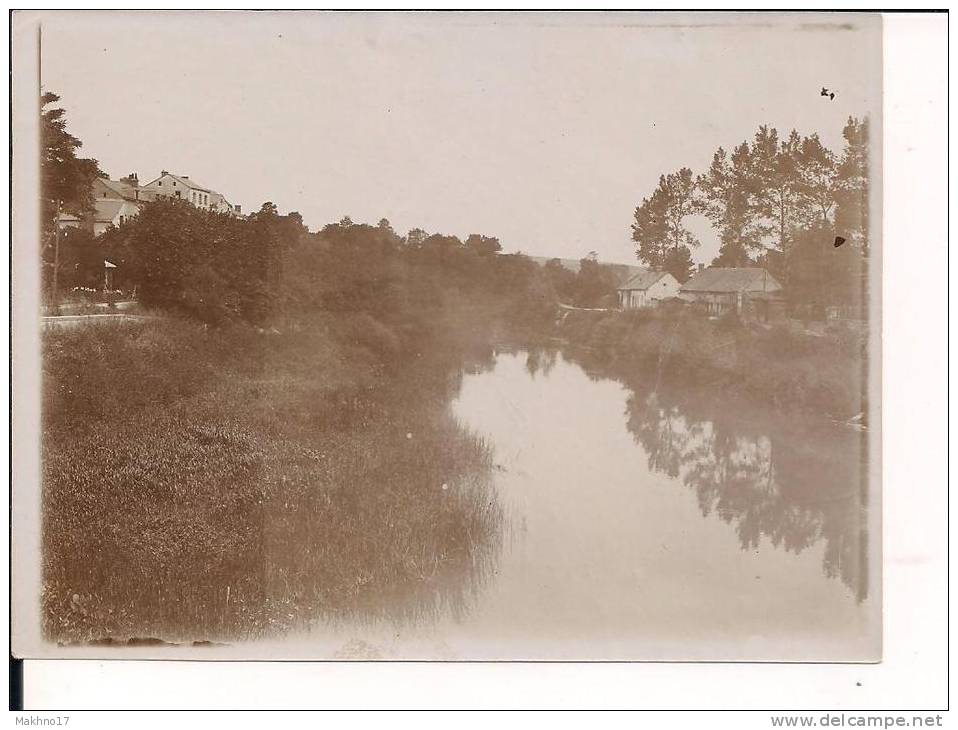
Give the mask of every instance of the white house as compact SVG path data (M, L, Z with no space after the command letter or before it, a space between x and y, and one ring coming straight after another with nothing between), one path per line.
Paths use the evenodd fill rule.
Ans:
M185 200L195 206L204 209L209 208L209 198L212 191L186 176L175 175L163 170L158 178L141 187L151 199L168 198L176 198Z
M163 169L159 177L141 188L147 199L170 198L181 199L200 209L240 215L240 208L229 203L222 194L200 184L186 175L175 175Z
M79 216L64 212L58 217L58 224L61 230L67 228L83 228L91 231L95 237L101 235L111 226L116 226L136 216L143 200L140 196L135 173L120 180L112 180L105 178L97 178L92 185L93 214Z
M128 200L118 199L103 199L99 198L94 201L95 213L93 223L93 236L99 236L112 226L118 226L136 216L139 212L139 206L135 203Z
M659 301L677 296L680 288L679 282L668 272L649 270L642 270L632 275L621 285L617 288L618 304L621 309L636 309L655 305Z

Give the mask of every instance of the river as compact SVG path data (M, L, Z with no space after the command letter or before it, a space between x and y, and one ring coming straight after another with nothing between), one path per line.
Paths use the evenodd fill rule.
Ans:
M350 623L315 626L308 636L289 637L282 654L371 659L575 660L877 660L880 656L880 608L874 516L869 514L863 435L849 427L779 415L769 408L700 386L666 384L661 374L638 376L629 385L593 370L583 359L552 350L518 351L498 351L486 367L465 374L451 409L456 418L494 449L493 480L505 516L502 539L469 591L452 592L466 597L446 606L441 599L419 621Z

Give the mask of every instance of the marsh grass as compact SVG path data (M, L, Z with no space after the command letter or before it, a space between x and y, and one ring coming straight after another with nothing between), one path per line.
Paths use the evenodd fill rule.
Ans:
M240 327L217 331L176 319L47 333L44 340L43 465L43 618L46 637L57 642L82 642L150 637L168 640L237 640L287 632L343 617L426 621L440 610L463 611L497 559L503 516L489 482L490 449L454 421L447 404L458 385L462 351L452 340L426 356L384 323L340 318L279 331Z

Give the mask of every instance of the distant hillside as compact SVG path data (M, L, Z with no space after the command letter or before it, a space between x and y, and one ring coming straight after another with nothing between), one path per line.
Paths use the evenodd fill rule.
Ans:
M619 278L620 283L625 281L636 273L642 272L647 270L646 268L636 265L603 262L599 261L600 264L614 267ZM580 259L574 259L558 258L563 267L573 272L578 272L580 267ZM529 256L530 259L543 266L553 257L533 256Z

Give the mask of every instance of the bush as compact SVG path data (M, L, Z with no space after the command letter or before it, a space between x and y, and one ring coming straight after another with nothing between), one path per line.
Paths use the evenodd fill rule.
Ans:
M721 380L783 407L797 407L847 417L863 411L861 390L865 339L863 335L847 328L829 337L813 337L781 326L768 330L745 328L734 315L713 321L692 309L633 310L598 315L590 312L570 312L562 326L562 332L571 342L591 347L604 362L626 370L633 367L664 367L669 374Z
M218 324L237 319L252 323L263 323L278 310L283 276L283 260L297 233L287 218L276 215L273 209L264 209L244 220L199 209L183 201L162 200L146 204L133 221L104 235L102 250L119 266L124 276L137 284L141 301L148 306L182 313L208 323Z
M201 326L186 322L160 321L155 323L122 323L52 331L45 335L43 343L43 397L42 410L45 424L52 427L81 428L88 424L111 419L122 413L149 406L160 406L199 392L208 382L216 367L207 357L206 333Z
M402 349L400 338L393 330L370 315L365 313L345 316L337 326L337 337L345 342L365 348L374 355L379 362L393 364L399 359Z

